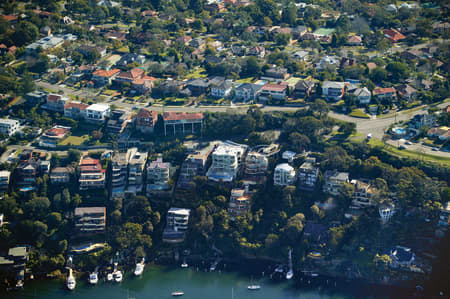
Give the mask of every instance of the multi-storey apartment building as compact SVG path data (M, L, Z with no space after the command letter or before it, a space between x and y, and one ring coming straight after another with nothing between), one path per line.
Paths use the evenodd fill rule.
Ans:
M154 161L150 162L147 168L147 192L155 190L165 190L169 188L170 170L170 163L164 163L161 156Z
M229 203L228 212L230 216L230 219L234 220L235 218L240 216L243 215L249 211L251 202L251 195L248 191L247 185L245 189L238 189L236 188L231 190L230 200Z
M205 150L196 152L188 155L181 167L180 173L178 181L177 187L183 189L188 189L190 184L196 175L197 176L204 175L206 171L206 165L208 157L211 153L211 149L207 149Z
M179 243L184 241L186 230L187 232L188 226L190 213L190 209L178 208L170 208L167 214L166 221L166 226L163 232L163 241L170 243Z
M5 170L1 171L0 172L0 192L3 191L7 190L9 185L10 179L10 175L12 174L8 171Z
M374 205L373 198L377 193L377 192L376 188L372 187L369 183L362 180L356 180L351 182L355 185L355 187L353 195L352 205L359 207L363 207L370 206Z
M323 191L330 194L335 196L339 195L343 185L349 182L349 173L345 172L339 172L336 170L327 170L324 175L325 183L323 187Z
M125 193L125 189L127 184L128 178L128 163L130 158L131 150L127 150L127 152L121 153L115 153L111 160L111 190L110 195L111 193L111 198L123 197Z
M73 168L69 167L56 167L52 169L50 176L50 180L52 184L67 183L70 181L70 177L74 170Z
M0 134L10 136L14 135L19 129L20 128L20 124L18 120L10 119L0 119Z
M313 190L319 174L319 168L315 166L316 159L312 157L308 157L304 163L300 166L299 171L299 188L303 190Z
M262 154L255 152L249 152L245 160L245 168L244 170L245 174L253 176L263 175L266 173L268 166L268 160L266 156Z
M274 185L281 186L285 186L294 184L296 177L296 173L294 168L288 164L287 163L283 163L277 165L274 172Z
M207 173L208 179L218 182L220 181L229 182L233 181L235 179L239 172L242 160L247 149L247 147L242 145L227 143L222 143L215 149L212 155L212 164Z
M143 175L148 155L146 152L140 152L135 148L130 149L131 152L128 167L128 185L126 193L135 194L142 191L143 187Z
M110 112L110 106L106 104L93 104L86 108L85 115L85 120L93 122L101 122L105 121L105 118L109 116Z
M89 235L102 233L105 231L106 223L106 207L80 207L75 209L75 225L76 231L80 234L85 235Z
M80 186L80 190L96 189L100 189L105 187L105 171L100 164L99 160L91 158L87 156L83 156L80 160L79 165L80 173L79 182Z

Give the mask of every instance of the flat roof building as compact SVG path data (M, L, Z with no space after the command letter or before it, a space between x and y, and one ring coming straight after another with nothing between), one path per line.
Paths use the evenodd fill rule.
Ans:
M221 181L226 182L232 182L237 176L239 172L243 158L247 149L247 146L237 144L227 143L222 143L216 148L212 154L212 164L207 173L208 180L209 179L217 182Z
M10 119L0 119L0 134L11 136L15 134L19 129L20 127L20 123L18 120Z
M178 208L170 208L167 213L166 222L166 226L163 232L163 241L169 243L178 243L183 242L185 238L185 234L188 228L189 219L190 215L190 209Z

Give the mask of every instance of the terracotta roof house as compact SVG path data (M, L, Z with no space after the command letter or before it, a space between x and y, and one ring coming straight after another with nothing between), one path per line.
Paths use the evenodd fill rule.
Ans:
M395 43L406 38L405 36L395 29L391 28L392 29L384 29L383 32L385 37L393 43Z
M63 139L70 130L70 127L58 126L54 126L54 127L45 131L41 137L39 143L40 146L45 147L49 147L53 148L57 146L57 142L58 142Z
M376 64L372 62L368 62L366 65L369 70L370 71L377 67L377 66Z
M140 109L134 118L134 121L136 129L137 130L142 133L152 133L154 132L154 128L158 119L158 112L156 111L152 111L145 109Z
M143 77L144 75L144 70L139 68L134 68L128 71L122 71L115 76L114 81L114 82L119 84L127 82L127 83L131 83L132 82L136 79L139 79Z
M105 182L105 171L100 164L99 160L88 157L84 156L86 157L81 157L79 165L80 171L79 184L80 182L80 190L104 188Z
M395 99L396 97L396 92L395 88L391 87L387 88L375 88L373 91L373 95L376 96L380 99L384 99L388 98Z
M144 10L146 11L142 11L141 14L142 17L152 17L157 16L157 12L152 10Z
M170 112L166 112L163 114L164 126L164 134L167 135L167 128L173 127L174 134L179 133L185 134L186 133L193 133L196 131L195 127L201 127L198 129L202 130L203 114L201 113Z
M265 48L261 46L257 46L250 48L248 51L248 55L256 56L261 58L265 58L264 57L266 53Z
M103 86L109 84L111 84L112 80L120 73L120 69L113 69L111 70L97 70L93 72L92 81L98 86Z
M64 116L73 119L81 119L85 117L85 111L89 105L84 103L78 102L67 102L64 107Z
M270 83L263 85L263 86L260 90L258 99L264 101L269 101L269 98L280 100L285 99L287 92L288 88L288 84L269 84Z
M350 36L347 40L347 44L353 46L357 46L361 45L362 41L362 38L360 36L356 35L354 35Z

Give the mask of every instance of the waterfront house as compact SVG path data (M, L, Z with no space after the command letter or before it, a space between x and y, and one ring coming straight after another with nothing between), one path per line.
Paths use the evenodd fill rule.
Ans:
M128 150L132 151L131 152L128 165L128 184L127 188L126 193L134 195L137 193L142 191L144 182L143 178L145 166L147 160L148 154L147 152L139 152L136 148L132 148Z
M251 202L251 195L249 192L248 185L246 185L244 189L235 188L231 190L230 198L228 208L228 214L230 215L230 219L233 220L237 217L244 215L249 211Z
M189 189L191 181L197 176L201 176L205 175L207 168L207 162L208 158L212 151L212 147L207 147L207 148L197 151L188 155L182 164L178 181L177 187L183 189Z
M111 172L110 179L111 177L110 186L110 196L112 199L117 198L123 198L125 194L125 191L128 180L128 163L131 155L134 149L129 149L125 152L115 152L111 159Z
M97 234L104 233L106 226L106 207L79 207L75 209L74 213L75 219L75 227L76 231L79 235L90 236Z
M166 218L166 226L163 232L163 242L170 243L179 243L183 242L185 238L185 234L188 228L190 213L190 209L178 208L173 207L168 210Z
M10 180L11 172L6 170L1 170L0 173L0 192L8 190Z

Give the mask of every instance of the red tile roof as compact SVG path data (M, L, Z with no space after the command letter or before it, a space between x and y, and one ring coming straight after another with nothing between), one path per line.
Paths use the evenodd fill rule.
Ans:
M164 121L171 120L190 120L203 119L203 114L201 113L191 113L179 112L181 113L173 112L165 112L163 115L163 117Z
M395 88L391 87L389 88L375 88L373 91L374 95L384 94L389 93L394 93L396 92Z
M64 107L64 109L66 109L77 108L81 110L85 110L89 105L84 103L76 102L67 102Z
M158 112L156 111L152 111L145 109L140 109L136 116L136 118L143 119L151 118L153 119L157 119L158 115Z
M61 97L60 95L50 94L47 97L47 102L54 102L58 101Z
M8 21L10 22L11 21L17 20L18 18L17 16L9 15L3 15L0 17L2 17Z
M402 40L406 38L405 36L395 29L391 29L393 28L389 29L384 29L383 32L386 37L387 35L387 37L390 41L394 43L400 41L398 40Z
M108 78L113 76L119 73L121 71L118 69L113 69L111 70L96 70L93 74L93 75L101 77L108 77Z

